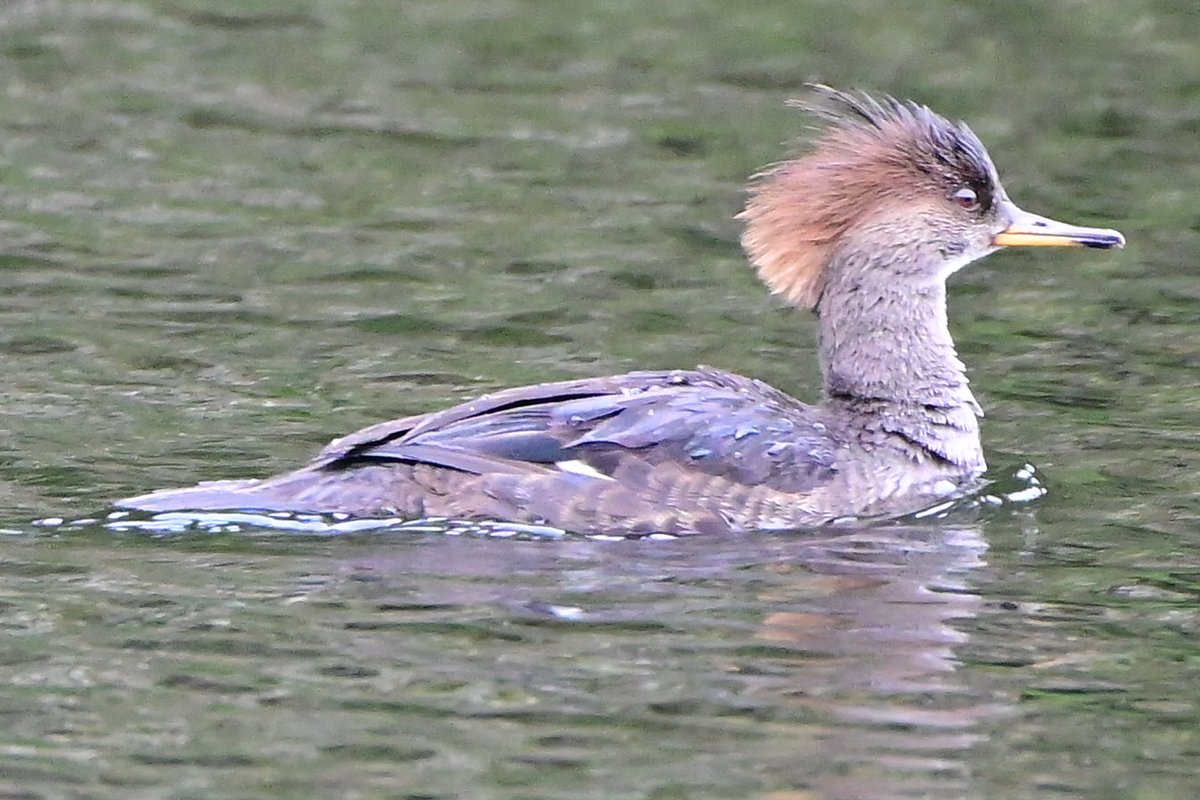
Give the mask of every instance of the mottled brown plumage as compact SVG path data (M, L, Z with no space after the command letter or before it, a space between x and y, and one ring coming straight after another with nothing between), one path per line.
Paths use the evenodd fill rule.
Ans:
M1007 198L984 147L966 125L951 123L925 107L813 87L823 105L801 104L829 123L809 155L771 167L754 179L746 209L743 245L765 283L775 292L818 315L825 398L820 406L808 406L759 381L712 369L646 372L509 389L435 413L382 423L334 441L302 469L259 481L221 481L127 499L121 505L154 511L247 509L492 519L542 523L586 532L693 533L805 527L850 515L905 513L971 484L985 469L977 425L980 413L947 330L944 281L964 265L1004 245L1122 246L1116 231L1068 226L1021 211Z

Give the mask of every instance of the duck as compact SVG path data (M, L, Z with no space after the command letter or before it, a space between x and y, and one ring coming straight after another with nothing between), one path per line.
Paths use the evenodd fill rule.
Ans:
M1126 241L1119 231L1063 223L1022 210L1007 195L985 146L967 124L950 120L916 102L811 84L804 99L789 102L817 120L817 132L804 152L752 175L740 219L742 248L767 288L795 308L815 314L823 392L819 403L809 405L762 381L716 368L648 370L505 389L441 410L379 423L334 440L305 465L262 480L219 480L127 498L116 505L148 512L228 510L497 521L616 536L713 534L818 528L849 519L895 518L977 489L987 468L981 442L980 409L948 329L946 281L961 268L1004 247L1122 248Z

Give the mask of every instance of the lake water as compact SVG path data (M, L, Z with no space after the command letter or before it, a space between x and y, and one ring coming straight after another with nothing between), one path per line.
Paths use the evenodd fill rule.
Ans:
M862 798L1195 798L1200 792L1200 503L1197 499L1200 215L1200 21L1193 0L978 4L954 2L595 2L271 0L11 1L0 8L0 798L563 798L842 800ZM1002 252L953 278L951 326L987 416L983 436L999 493L1021 490L1030 463L1047 495L869 529L660 541L616 541L428 525L345 531L301 525L133 526L106 519L111 499L206 478L260 476L299 463L328 439L379 419L419 412L515 383L706 363L761 377L804 398L818 395L811 319L780 307L758 284L737 248L740 186L810 124L782 104L810 79L912 97L969 122L989 146L1013 199L1033 212L1124 231L1127 250Z

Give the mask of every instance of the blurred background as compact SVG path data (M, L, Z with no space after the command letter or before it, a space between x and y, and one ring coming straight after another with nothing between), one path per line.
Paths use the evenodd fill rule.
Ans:
M1200 558L1196 469L1200 219L1200 17L1192 0L775 2L214 0L13 0L0 6L0 602L0 797L486 797L555 798L1194 797L1197 791ZM956 513L942 522L833 534L671 542L466 538L435 529L332 537L247 529L157 535L96 525L113 498L207 478L259 476L297 464L334 435L517 383L704 363L763 378L804 399L819 395L811 319L769 298L741 257L735 220L747 175L795 150L812 123L783 104L811 80L914 99L969 123L987 144L1013 199L1032 212L1125 232L1124 252L1000 252L951 279L951 328L985 410L984 444L1000 484L1029 462L1049 490L1035 503Z

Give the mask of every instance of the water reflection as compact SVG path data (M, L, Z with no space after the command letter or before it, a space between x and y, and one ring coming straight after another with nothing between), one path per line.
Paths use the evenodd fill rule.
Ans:
M498 664L531 670L521 681L534 693L529 705L506 709L458 708L456 713L492 719L519 719L545 736L581 736L581 708L606 719L585 724L653 731L659 748L665 739L694 751L677 764L658 764L658 779L711 773L706 757L731 758L737 751L716 745L729 737L754 736L752 765L726 764L723 781L737 775L739 787L770 785L781 791L817 790L822 798L971 796L965 751L983 735L980 724L1004 710L994 699L971 688L956 670L955 648L966 640L955 621L974 616L981 600L970 588L970 574L984 563L985 543L974 525L881 527L820 536L755 535L735 538L616 543L577 539L555 543L430 539L419 547L379 552L341 567L342 588L322 587L317 595L342 594L346 581L357 583L375 601L374 621L359 620L358 629L398 630L382 620L422 609L476 610L446 625L483 624L492 636L507 632L508 645L482 648L474 670ZM587 701L577 692L582 670L605 688ZM472 673L469 664L448 665L450 673ZM594 769L606 756L598 752L587 760ZM494 675L501 683L512 675L503 666ZM503 610L497 615L478 612L485 607Z

